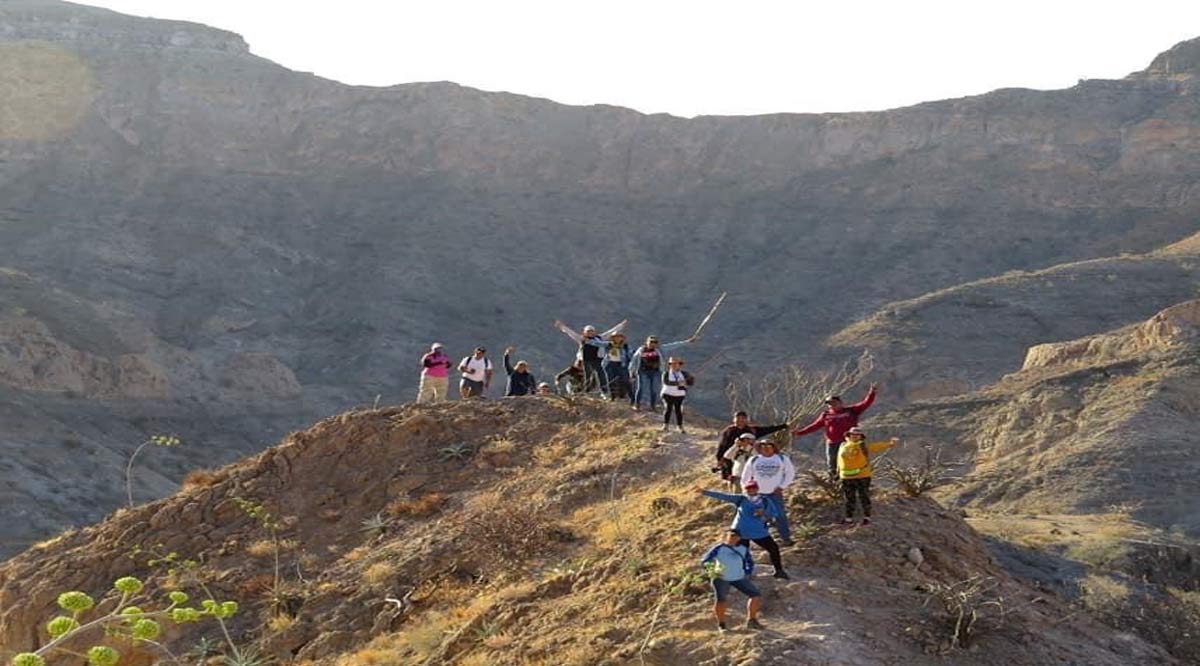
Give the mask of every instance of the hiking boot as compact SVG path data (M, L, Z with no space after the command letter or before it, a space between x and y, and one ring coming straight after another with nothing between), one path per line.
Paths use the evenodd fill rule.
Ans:
M728 628L724 622L719 622L717 629L718 633L723 634L728 633Z
M790 576L782 569L776 569L773 574L774 578L786 580L790 580Z
M865 517L861 520L860 525L863 526L867 526L871 524L871 520L870 517Z
M766 628L755 618L746 619L745 626L746 629L761 630Z

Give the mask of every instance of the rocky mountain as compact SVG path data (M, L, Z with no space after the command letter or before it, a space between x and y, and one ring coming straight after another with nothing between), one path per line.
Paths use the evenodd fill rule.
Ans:
M486 93L443 82L357 88L291 71L252 55L238 35L198 25L136 18L56 0L0 1L0 380L4 505L26 519L0 526L0 554L118 507L124 459L148 435L178 433L182 449L143 457L134 481L139 498L162 495L194 466L225 463L325 414L359 405L407 401L415 388L414 358L435 339L457 354L482 341L494 350L514 343L542 376L566 365L572 345L547 325L552 319L603 324L629 317L633 335L685 336L719 291L731 293L722 312L687 355L704 371L695 404L720 410L723 377L795 360L828 362L827 339L881 308L974 281L1125 254L1141 256L1195 234L1200 197L1197 42L1180 44L1125 80L1085 81L1066 91L1011 90L877 113L678 118L605 106L573 107L507 93ZM1105 310L1104 329L1135 322L1164 304ZM1005 363L973 370L969 383L1009 369ZM1182 261L1170 260L1166 276L1183 275ZM1040 303L1042 289L1021 296Z

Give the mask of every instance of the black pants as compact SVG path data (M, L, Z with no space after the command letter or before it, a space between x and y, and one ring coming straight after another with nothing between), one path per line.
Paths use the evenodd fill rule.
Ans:
M775 540L769 535L765 537L750 540L755 544L767 551L771 562L777 571L783 571L780 548Z
M871 517L870 487L872 478L860 478L858 479L842 479L842 488L845 499L845 514L847 518L853 518L856 498L861 504L864 517Z
M679 396L663 395L662 397L666 407L664 414L664 424L666 425L670 423L672 411L673 409L676 416L676 422L679 427L682 427L683 421L682 404L686 396Z

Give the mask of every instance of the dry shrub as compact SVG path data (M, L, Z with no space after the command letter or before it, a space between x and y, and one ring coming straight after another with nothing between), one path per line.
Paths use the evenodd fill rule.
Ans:
M902 464L889 460L885 467L885 471L896 483L898 488L906 495L910 497L919 497L926 492L944 484L949 470L958 463L942 461L942 447L932 447L925 444L922 448L924 452L923 460L914 464Z
M1000 585L998 581L990 577L976 575L951 584L936 582L928 584L925 589L928 595L924 603L928 607L931 603L936 605L935 612L946 631L939 638L939 650L944 653L969 646L978 635L1003 628L1006 618L1006 606L999 589Z
M261 539L251 543L245 547L245 552L250 556L256 558L269 558L274 556L276 545L271 539Z
M805 473L810 483L810 485L816 492L817 497L822 501L827 502L839 502L842 498L842 490L840 480L830 478L826 469L807 469Z
M479 554L507 564L519 563L531 553L537 553L545 550L547 538L555 533L556 527L548 517L544 509L532 507L528 504L489 499L471 508L463 519L463 531L468 541L463 552Z
M271 616L266 625L270 632L275 633L280 633L289 629L294 625L296 621L295 617L284 613L278 613Z
M182 483L182 488L184 491L210 487L215 484L218 480L217 474L209 470L200 469L189 472L185 477Z
M372 586L378 586L386 583L393 579L396 574L396 567L392 562L386 561L382 561L373 564L366 568L362 574L362 578L365 583Z
M273 590L274 586L274 576L271 574L261 574L246 579L239 584L237 589L239 598L250 598L267 594Z
M785 423L807 422L824 408L824 398L832 393L843 393L862 383L874 368L874 360L869 351L864 351L858 358L847 361L840 367L814 371L798 364L781 367L765 373L746 373L735 376L726 384L725 391L731 410L745 410L760 422ZM786 429L771 437L783 446L789 445L791 437Z
M423 495L417 499L401 498L393 501L385 508L384 513L395 518L422 518L431 516L440 512L448 498L442 493L434 492Z
M1080 600L1085 609L1104 622L1120 630L1133 632L1150 642L1160 645L1184 663L1200 663L1200 593L1188 592L1174 588L1147 587L1108 576L1090 575L1081 583L1082 594Z

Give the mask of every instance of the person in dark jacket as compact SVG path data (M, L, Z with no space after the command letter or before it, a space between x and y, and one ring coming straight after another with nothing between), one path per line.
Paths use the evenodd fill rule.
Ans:
M604 351L608 346L610 336L623 330L627 322L623 321L603 333L598 333L596 327L591 325L586 325L580 333L575 331L556 319L553 326L579 344L577 355L582 359L585 378L584 392L600 391L607 394L607 383L602 364L602 358Z
M726 426L721 432L716 454L716 464L713 469L720 474L723 480L729 482L733 480L732 474L733 462L725 457L726 452L731 448L739 437L745 434L753 435L756 440L789 427L788 423L766 426L750 425L747 412L740 410L734 413L732 423Z
M582 360L577 359L573 364L555 376L555 385L564 393L569 395L574 394L583 393L586 380Z
M632 355L623 333L618 332L611 335L609 342L602 359L602 366L605 376L608 395L611 400L628 399L633 405L633 390L628 376Z
M508 377L505 396L516 396L535 395L537 391L537 382L533 374L528 371L528 363L523 360L517 362L514 366L511 362L510 357L515 348L510 346L505 351L503 358L505 370Z

